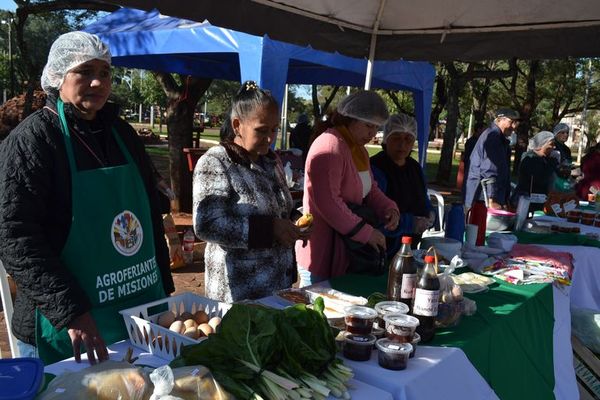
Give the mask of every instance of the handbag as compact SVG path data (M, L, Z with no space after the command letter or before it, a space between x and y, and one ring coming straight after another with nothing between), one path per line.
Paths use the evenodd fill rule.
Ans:
M368 244L364 244L350 239L367 223L374 227L378 225L378 219L373 210L368 206L361 204L347 203L348 208L356 215L362 219L351 231L344 235L340 234L341 238L345 245L350 261L347 272L356 274L377 275L382 275L385 271L387 263L387 257L386 252L382 247L378 251Z

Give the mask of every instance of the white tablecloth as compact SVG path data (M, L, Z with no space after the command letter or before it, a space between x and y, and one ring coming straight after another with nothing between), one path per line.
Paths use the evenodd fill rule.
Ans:
M392 393L394 400L417 400L442 399L446 400L479 399L498 399L496 395L467 358L461 349L440 347L418 346L415 357L409 360L407 369L400 371L387 370L378 365L378 352L374 351L369 361L360 362L344 359L346 364L352 367L358 379L371 384Z
M553 223L564 223L573 224L566 221L566 219L557 217L549 216L537 216L532 219L537 222L537 221ZM600 234L600 228L589 225L577 224L582 234L591 233Z
M130 346L134 350L133 357L139 357L135 364L156 367L167 364L169 361L154 356L135 347L128 340L109 345L110 360L121 361ZM352 399L363 400L393 400L392 395L384 389L372 386L357 379L352 379L350 382L351 387L350 392ZM75 362L74 358L67 359L45 367L45 372L57 375L70 371L77 371L89 366L87 359L87 355L83 354L81 363Z

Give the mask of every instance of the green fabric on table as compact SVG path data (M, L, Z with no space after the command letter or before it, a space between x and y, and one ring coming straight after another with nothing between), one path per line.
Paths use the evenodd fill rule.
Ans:
M600 241L594 239L585 235L570 233L535 233L519 231L520 232L512 232L517 238L519 244L539 244L554 245L577 246L600 247Z
M554 399L553 329L554 317L552 284L537 284L517 286L498 280L487 292L466 295L477 303L477 313L469 317L464 316L456 327L437 329L435 339L426 345L458 347L464 351L470 361L501 399ZM387 276L375 277L351 274L329 280L334 289L355 295L367 296L374 292L385 292Z

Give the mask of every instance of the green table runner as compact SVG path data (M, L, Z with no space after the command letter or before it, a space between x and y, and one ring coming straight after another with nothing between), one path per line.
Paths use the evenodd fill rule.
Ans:
M554 318L552 286L548 284L537 284L518 286L499 281L491 286L489 292L466 295L477 302L477 313L470 317L463 316L458 326L437 330L435 338L429 345L456 347L461 348L475 367L501 399L554 399L553 330ZM330 279L332 288L348 293L365 297L376 291L385 292L387 276L375 277L349 274L344 276Z
M577 246L600 247L600 241L591 238L585 235L570 233L534 233L521 231L512 233L517 237L519 244L539 244L556 245Z

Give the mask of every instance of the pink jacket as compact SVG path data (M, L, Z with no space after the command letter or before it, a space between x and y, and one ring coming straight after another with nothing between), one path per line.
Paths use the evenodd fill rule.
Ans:
M305 213L310 212L314 217L311 236L306 246L302 248L302 242L298 242L296 246L297 264L320 277L333 277L345 274L349 262L344 244L335 231L345 234L351 231L361 220L348 209L346 202L362 204L362 184L356 167L353 162L349 146L335 129L329 129L317 137L311 146L307 155L304 187L303 208ZM372 187L365 200L367 204L374 210L382 221L387 210L397 208L395 203L383 194L371 173ZM366 224L352 239L366 244L374 228Z

